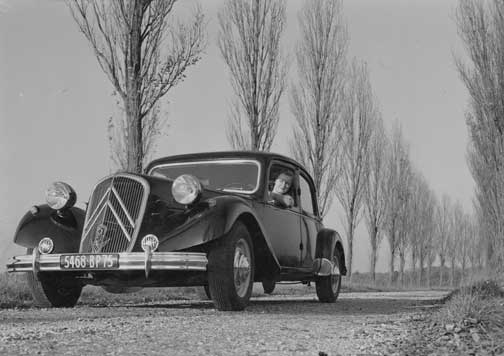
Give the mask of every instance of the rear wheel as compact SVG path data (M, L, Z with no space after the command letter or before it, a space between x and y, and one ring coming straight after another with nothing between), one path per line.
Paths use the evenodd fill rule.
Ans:
M333 263L333 270L331 275L327 276L321 276L317 278L315 282L316 286L316 291L318 298L320 302L329 303L335 302L339 294L341 286L340 258L337 250L335 249L333 253L332 261Z
M211 297L215 305L218 310L243 310L248 304L252 291L254 276L254 258L252 245L249 232L243 223L238 221L233 226L227 235L209 252L208 259L208 284Z
M61 276L55 273L41 273L39 278L32 272L27 272L27 280L29 288L32 294L35 306L47 308L52 307L71 307L75 306L81 294L82 289L82 285L73 279L67 278L62 279ZM32 253L32 249L28 249L26 253L30 254Z

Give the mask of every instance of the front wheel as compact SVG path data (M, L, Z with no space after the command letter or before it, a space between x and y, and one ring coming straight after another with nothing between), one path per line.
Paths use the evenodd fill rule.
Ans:
M331 275L327 276L318 276L315 282L316 286L316 290L317 296L320 302L329 303L335 302L339 294L341 286L341 281L342 279L340 269L340 259L336 248L333 253L333 259L332 257L333 266L333 270Z
M233 226L227 235L223 237L213 249L208 253L208 284L211 297L215 305L218 310L243 310L248 304L252 291L254 276L254 258L253 249L249 232L244 224L238 221Z
M34 302L34 306L45 308L54 307L71 307L75 306L81 294L83 286L77 282L72 278L65 278L63 279L55 273L41 273L39 278L32 272L27 272L27 283L33 297ZM30 254L32 253L32 249L28 249L26 253Z

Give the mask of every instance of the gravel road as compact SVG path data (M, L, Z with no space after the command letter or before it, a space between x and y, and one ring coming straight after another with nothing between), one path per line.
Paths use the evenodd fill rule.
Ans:
M98 306L80 305L71 309L18 309L0 310L0 355L243 355L333 355L388 354L377 345L407 337L408 325L446 294L442 292L423 291L417 292L356 293L342 293L335 304L322 304L317 302L315 296L299 296L279 295L254 297L245 312L218 312L209 301L170 301L160 304L149 304Z

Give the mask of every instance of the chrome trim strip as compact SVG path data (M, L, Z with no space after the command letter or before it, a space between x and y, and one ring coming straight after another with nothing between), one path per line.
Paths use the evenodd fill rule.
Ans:
M124 234L130 243L131 241L131 237L127 230L126 229L117 212L110 202L110 201L106 203L109 207L112 213L116 219ZM134 229L136 228L135 224L134 226L133 224Z
M95 212L92 215L89 219L89 222L86 215L86 223L84 227L84 231L88 230L90 226L93 226L94 222L96 219L101 213L106 204L103 204L103 206L99 209L97 209L101 206L105 199L109 197L110 191L110 186L104 193L102 198L96 206ZM94 189L93 191L92 195L93 193L94 195ZM84 234L87 235L87 232Z
M262 173L262 168L260 162L256 160L250 159L223 159L221 160L217 159L214 160L200 161L191 161L171 163L162 164L152 167L147 174L151 175L154 170L158 168L176 166L190 165L199 164L218 164L249 163L253 163L258 167L258 171L256 183L254 190L224 190L222 191L229 192L245 194L252 194L258 191L260 185L260 181Z
M172 271L182 270L187 271L206 271L208 261L205 253L166 252L151 252L149 255L149 271L155 270ZM40 255L38 264L40 272L57 271L66 272L87 271L85 272L98 271L108 271L112 272L119 271L146 271L146 252L134 252L132 253L119 253L119 268L106 270L89 269L75 270L65 270L60 268L60 258L61 254ZM33 262L33 255L24 255L12 258L7 265L8 272L29 272L34 271ZM82 255L80 254L72 254L75 255Z
M112 186L112 191L114 194L124 212L130 223L132 227L135 227L135 225L133 220L129 213L129 212L126 207L119 194L116 189Z
M84 233L82 239L83 240L86 238L90 230L91 230L90 227L94 226L94 224L96 220L101 214L104 208L105 209L108 205L108 203L105 203L99 210L98 214L93 214L92 218L89 223L88 222L84 228ZM98 210L97 208L95 211L98 211ZM87 232L86 230L87 228Z

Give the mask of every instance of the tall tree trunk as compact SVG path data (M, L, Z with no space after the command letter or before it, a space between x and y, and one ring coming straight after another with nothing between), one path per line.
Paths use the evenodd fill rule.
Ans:
M395 254L395 250L391 250L391 253L389 261L389 285L393 285L394 281L394 266Z
M377 237L378 231L377 227L373 228L371 234L372 234L371 239L371 253L370 270L372 278L373 283L377 282L376 281L376 272L377 252Z
M416 270L416 257L415 257L413 252L412 251L411 266L411 273L410 282L410 286L414 286L415 282Z
M421 286L423 285L424 277L424 263L425 257L423 253L421 251L419 258L419 281L418 285Z
M450 261L451 266L450 281L450 286L453 287L455 286L455 260L452 258Z
M143 154L142 150L143 146L142 133L141 110L141 38L142 16L142 7L143 5L141 0L135 0L134 9L131 22L129 52L126 58L126 68L127 72L126 79L126 88L127 92L125 105L126 111L126 118L128 130L127 144L128 156L128 160L127 165L128 171L140 173L143 167Z
M349 248L348 255L348 259L347 274L350 279L351 279L352 275L352 270L353 250L353 238L354 233L353 216L353 211L351 211L349 215L348 228L348 250Z
M443 276L445 264L445 259L442 257L440 257L440 269L439 284L440 288L443 284L444 280L443 281Z
M431 278L432 266L432 262L430 261L428 262L427 271L427 286L430 290L431 286Z
M400 284L403 288L404 286L404 276L405 258L405 254L404 252L400 252Z

